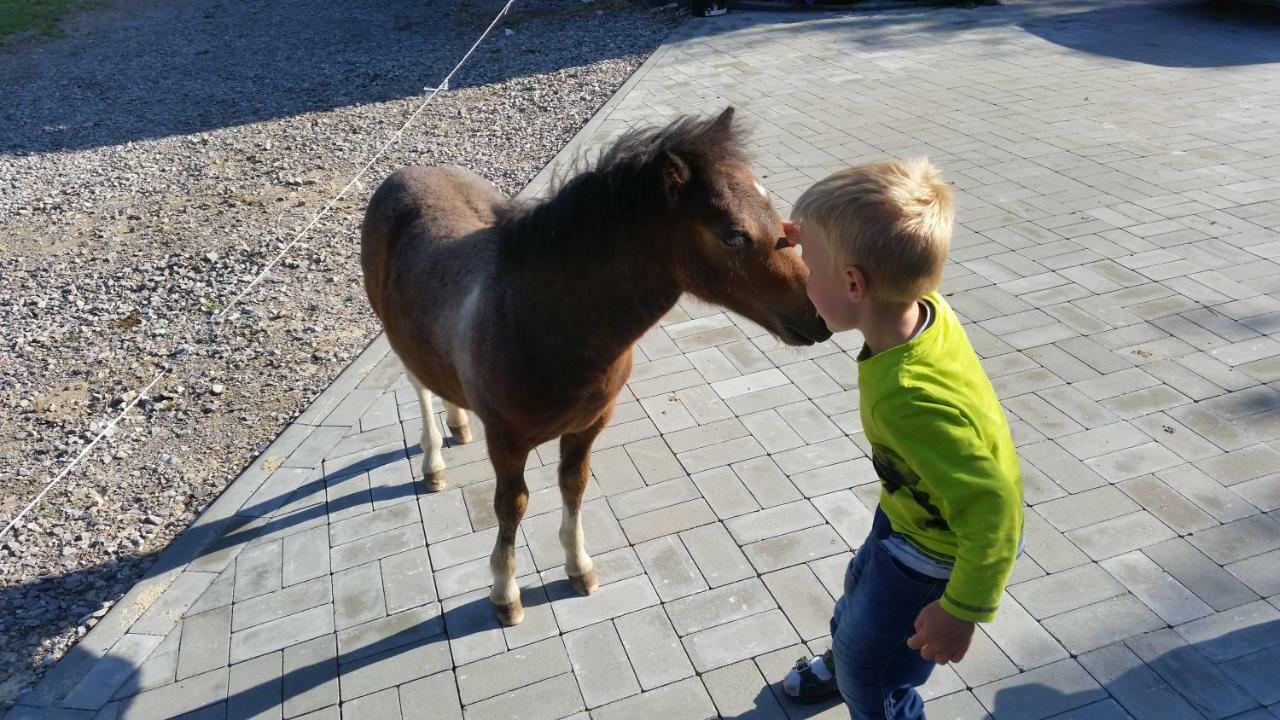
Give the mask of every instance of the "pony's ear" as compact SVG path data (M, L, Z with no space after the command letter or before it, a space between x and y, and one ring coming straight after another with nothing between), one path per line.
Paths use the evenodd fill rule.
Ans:
M718 135L726 136L732 131L736 109L732 106L727 106L714 121L711 126L711 130Z
M663 152L660 162L660 170L664 187L669 198L674 201L680 194L690 180L691 172L688 163L674 153L668 150Z

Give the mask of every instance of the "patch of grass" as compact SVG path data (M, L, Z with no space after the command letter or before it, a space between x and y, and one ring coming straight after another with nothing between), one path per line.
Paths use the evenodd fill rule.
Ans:
M41 37L55 37L61 34L59 24L63 16L69 11L92 5L91 0L0 0L0 41L19 34Z

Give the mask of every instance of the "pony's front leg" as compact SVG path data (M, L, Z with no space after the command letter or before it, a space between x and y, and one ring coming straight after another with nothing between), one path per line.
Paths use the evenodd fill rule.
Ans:
M590 595L598 586L598 578L592 561L586 552L582 526L581 511L582 501L590 475L589 458L592 444L607 423L612 411L611 406L591 427L581 433L567 434L561 437L561 458L559 468L559 485L563 501L562 520L559 537L566 556L565 571L571 586L578 595Z
M506 626L518 625L523 619L524 613L516 580L515 542L517 530L527 506L528 492L523 473L530 448L514 443L499 430L487 427L488 450L497 476L494 505L498 521L498 537L491 556L490 565L494 580L490 597L499 621Z

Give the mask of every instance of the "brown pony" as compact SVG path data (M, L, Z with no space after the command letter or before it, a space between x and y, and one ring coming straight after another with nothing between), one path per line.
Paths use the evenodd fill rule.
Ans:
M632 347L686 292L741 313L791 344L808 345L831 336L805 294L806 271L795 249L786 247L781 220L746 164L740 134L731 107L714 119L682 118L663 128L628 131L606 148L594 166L563 183L548 200L518 205L471 172L451 167L410 167L392 174L373 194L362 227L362 264L368 297L418 393L423 421L424 477L431 492L445 487L441 434L430 408L432 392L444 399L447 425L459 443L471 440L465 408L474 411L484 424L489 455L496 473L495 508L500 527L490 562L494 580L491 595L500 622L514 626L524 617L515 575L515 536L529 497L523 474L528 454L539 444L560 437L559 485L564 505L559 538L566 552L566 573L575 592L589 595L599 582L584 548L579 511L589 475L589 453L632 369Z

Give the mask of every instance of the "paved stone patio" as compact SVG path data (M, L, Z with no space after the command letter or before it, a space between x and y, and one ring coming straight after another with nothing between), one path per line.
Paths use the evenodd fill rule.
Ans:
M1005 402L1026 472L1027 546L996 622L981 628L968 660L938 671L926 689L933 720L1280 718L1280 338L1280 23L1225 20L1193 3L1064 3L845 16L742 14L685 24L561 156L581 152L630 124L733 103L752 121L756 164L783 211L805 186L840 165L927 152L957 185L960 223L944 286ZM527 472L532 494L517 556L528 617L520 627L500 629L487 604L493 478L481 442L445 449L451 489L431 496L420 491L419 409L397 361L376 341L166 553L157 566L9 717L14 718L559 718L848 717L843 707L800 708L782 703L776 683L796 657L821 650L844 565L867 531L878 490L859 428L853 334L807 350L784 347L741 318L686 300L644 339L614 422L597 443L584 524L604 584L591 598L570 597L561 567L553 444L538 449Z

